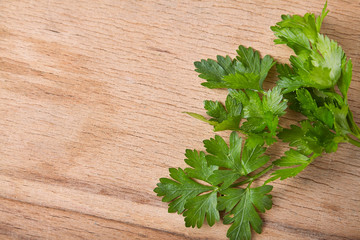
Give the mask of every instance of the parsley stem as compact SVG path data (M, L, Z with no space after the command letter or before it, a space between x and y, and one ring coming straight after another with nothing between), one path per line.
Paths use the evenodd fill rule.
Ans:
M266 173L274 167L274 164L272 164L270 165L257 174L251 177L246 180L236 183L233 184L229 187L235 187L240 186L247 183L252 183L252 182L260 177Z
M360 147L360 142L353 139L349 137L347 139L348 142L358 147Z
M308 165L312 163L315 159L316 158L322 155L320 154L315 154L315 153L310 157Z
M355 136L359 139L360 139L360 130L359 126L355 123L352 112L351 111L351 110L348 111L347 120L352 132L351 134Z

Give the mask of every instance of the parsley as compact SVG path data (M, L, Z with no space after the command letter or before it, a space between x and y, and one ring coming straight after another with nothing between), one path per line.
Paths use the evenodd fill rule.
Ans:
M194 63L196 72L200 73L199 77L205 79L207 82L202 83L202 85L211 89L216 88L252 89L262 90L262 84L266 77L270 69L275 63L272 58L268 55L261 59L258 51L254 51L251 47L247 48L240 45L237 51L238 55L235 59L231 59L228 55L227 57L217 56L217 61L210 59Z
M204 145L206 149L207 153L201 152L194 150L186 150L186 157L185 161L189 166L189 168L181 169L169 168L171 179L162 177L154 190L158 196L163 196L163 202L169 202L169 212L177 212L185 217L185 225L188 227L201 227L206 219L207 223L211 226L220 220L220 211L225 211L227 214L224 219L224 224L232 224L227 234L230 239L250 239L251 233L249 222L259 234L261 231L262 221L256 210L263 212L272 207L271 195L268 194L273 187L269 185L265 185L261 187L251 188L251 173L259 169L269 161L270 157L264 154L266 150L262 137L254 135L249 137L243 142L236 132L232 132L230 136L229 147L226 143L224 139L217 135L213 138L204 141ZM242 179L249 183L245 189L237 188L237 183L233 184L237 179ZM203 183L197 182L202 179Z
M204 107L207 111L207 114L212 117L209 121L201 115L195 113L187 112L186 113L198 119L208 123L214 126L214 131L231 130L239 130L239 126L242 116L241 117L242 110L242 106L241 102L229 95L227 96L225 103L225 108L221 103L217 101L216 102L208 100L204 101Z
M347 142L360 147L360 129L355 123L347 98L352 76L352 63L337 43L320 33L321 25L328 12L326 3L320 17L308 12L305 16L293 15L283 15L281 21L271 28L277 38L273 41L277 44L285 44L293 50L295 55L290 57L290 64L278 64L268 55L261 58L259 52L249 47L239 46L236 58L217 56L216 60L209 59L195 62L195 71L199 73L199 77L206 80L202 85L209 88L228 88L228 94L224 105L218 101L205 100L204 105L208 117L189 112L186 113L213 126L215 131L232 130L228 143L218 135L203 142L206 151L186 150L185 161L188 167L184 169L169 168L171 178L161 178L154 191L165 201L169 203L169 212L176 212L185 216L185 227L201 227L205 222L211 226L220 220L220 212L224 212L223 224L230 224L227 237L233 240L251 240L251 229L258 233L262 231L262 221L258 212L264 212L272 207L271 186L267 184L278 179L283 180L297 175L312 163L319 156L336 151L340 142ZM301 113L306 118L287 128L280 126L279 120L286 112L288 105L291 110ZM276 143L279 139L289 144L289 149L281 158L272 160L266 153L267 147ZM279 79L273 89L263 90L263 83L269 71L275 64ZM260 187L252 187L252 183L269 172L273 171ZM239 133L245 136L240 138Z

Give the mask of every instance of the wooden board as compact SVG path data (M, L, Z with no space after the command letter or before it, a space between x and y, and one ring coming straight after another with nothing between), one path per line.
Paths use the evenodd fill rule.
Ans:
M249 1L158 1L62 0L17 1L1 0L0 5L0 226L0 239L224 239L228 227L219 223L211 228L206 226L199 230L185 228L182 216L167 213L167 206L152 192L159 178L167 176L169 167L184 166L183 155L186 148L202 149L202 140L214 136L209 126L185 115L182 111L203 112L202 103L203 99L224 100L226 91L206 89L200 86L201 81L193 70L193 62L220 54L234 56L237 45L251 46L281 62L285 62L291 53L285 46L274 46L274 36L268 27L279 21L281 13L303 14L309 11L320 13L324 1ZM359 186L360 150L342 143L338 153L325 155L297 177L283 182L275 181L273 194L274 208L263 215L264 223L263 234L255 235L253 239L360 239L360 191ZM323 26L323 32L340 43L354 64L353 80L349 93L349 104L353 110L356 122L360 123L360 0L331 0L329 4L330 13ZM279 157L283 150L281 146L270 149L273 158ZM288 114L284 123L295 123L297 116ZM276 80L274 69L270 74L269 87Z

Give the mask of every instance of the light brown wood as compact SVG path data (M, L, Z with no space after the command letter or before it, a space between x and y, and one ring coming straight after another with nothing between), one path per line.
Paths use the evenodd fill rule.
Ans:
M200 229L185 229L182 216L167 213L167 205L152 192L159 178L168 176L168 167L185 166L183 154L186 148L202 149L202 140L215 135L208 125L184 115L182 111L203 112L202 103L204 99L223 100L227 92L220 90L209 90L200 86L201 81L193 70L193 62L205 58L228 54L233 56L239 44L253 47L281 62L285 61L292 52L284 46L275 46L269 26L279 21L281 13L302 14L308 11L320 12L325 1L154 1L66 0L12 1L2 0L0 6L0 239L224 239L228 227L219 223L211 228L206 226ZM254 235L254 239L360 239L360 191L359 186L360 150L342 143L337 153L327 155L318 160L296 178L274 183L273 199L275 207L263 215L264 226L262 235ZM360 0L329 0L330 13L323 26L323 32L339 42L354 64L353 80L349 93L350 103L356 122L360 123L360 29ZM273 159L281 155L283 147L274 147L270 149ZM289 114L283 123L295 123L297 116ZM275 81L275 71L271 71L267 87ZM221 136L227 136L230 132L222 132Z

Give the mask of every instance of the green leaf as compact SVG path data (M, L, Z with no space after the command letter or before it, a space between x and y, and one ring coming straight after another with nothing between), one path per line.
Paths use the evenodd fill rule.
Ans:
M227 112L226 117L223 121L217 121L220 123L214 126L214 131L231 130L239 130L239 126L242 116L242 105L240 102L228 95L226 99L225 104Z
M286 128L281 131L277 136L285 142L288 142L290 146L296 146L303 154L308 155L312 153L312 151L308 145L308 143L305 138L305 134L304 130L300 127L295 125L291 125L290 128Z
M252 172L266 164L269 161L270 157L266 155L262 155L266 152L266 148L262 146L264 145L264 139L256 135L251 135L253 136L249 136L245 143L241 160L242 167L244 171L245 176L246 175Z
M198 183L193 180L187 175L185 173L181 168L176 169L171 167L169 170L171 178L175 179L174 180L166 178L161 178L157 186L154 190L157 194L157 196L163 196L162 202L170 202L168 212L178 212L180 215L185 209L186 201L193 198L199 194L205 192L214 190L214 186L206 186Z
M184 161L190 166L194 168L186 168L185 171L188 175L190 178L194 178L202 180L212 184L212 183L209 179L209 177L213 174L214 170L216 170L219 168L216 166L208 165L208 162L206 161L205 154L204 152L199 152L195 150L191 150L187 149L185 155L188 158Z
M239 91L234 90L230 89L229 93L233 98L242 103L243 109L243 116L244 118L255 117L263 117L264 113L263 104L257 92L251 90Z
M269 71L275 64L272 58L268 55L261 59L258 51L253 50L251 47L247 48L240 45L237 51L238 55L237 58L242 64L245 68L245 72L239 72L233 75L229 75L225 80L229 83L230 88L237 89L251 89L262 90L263 82L267 75Z
M327 0L323 8L321 15L316 18L316 26L317 32L320 32L321 26L323 21L327 14L328 14L329 10L325 9L327 8Z
M206 122L213 126L218 125L218 122L214 121L208 120L203 116L199 114L190 112L183 112L195 118L204 122Z
M210 155L206 155L206 159L210 165L213 165L227 169L215 170L213 175L208 179L214 184L218 184L223 183L221 187L223 189L227 188L235 181L242 176L246 175L256 170L266 164L270 159L268 155L263 155L266 151L263 138L255 135L249 136L245 143L242 151L241 152L242 140L234 131L230 136L230 148L226 143L223 138L217 135L209 140L204 140L204 145L207 151Z
M238 136L236 132L233 132L230 137L230 149L225 142L220 136L216 135L214 139L207 140L203 141L208 153L213 154L211 155L205 156L210 164L231 169L235 172L241 175L246 175L254 171L264 165L269 160L269 156L263 155L266 150L264 146L264 140L260 137L255 135L249 136L244 145L242 156L240 156L241 152L241 145L242 139Z
M268 111L277 116L281 116L285 114L285 110L287 107L287 101L283 100L283 96L281 92L281 88L277 86L275 86L275 87L271 89L264 93L264 97L262 101L263 103L263 107L264 111Z
M265 182L268 183L277 179L280 178L280 180L283 180L288 178L293 177L297 175L306 168L307 165L302 165L291 168L288 168L276 170L273 174L272 172L273 177L272 177Z
M225 76L223 80L227 83L229 88L236 89L249 89L262 90L262 88L259 83L259 74L255 73L243 73L237 72L237 73Z
M311 87L320 89L324 89L328 88L333 87L335 83L331 77L331 69L320 66L312 66L311 61L310 55L308 58L291 56L290 59L291 64L296 74L293 78L295 78L295 82L302 82L302 87Z
M239 126L242 116L242 105L239 101L228 95L225 102L225 108L221 103L217 101L212 101L208 100L204 101L204 107L207 111L207 114L212 118L208 120L206 118L199 114L188 112L184 112L191 116L204 122L206 122L213 126L214 126L214 131L231 130L239 130Z
M212 192L207 194L198 196L187 201L185 207L187 209L183 214L185 218L185 223L186 227L193 227L197 226L199 229L203 224L205 217L209 226L213 226L220 218L219 212L217 209L217 192Z
M221 197L218 198L218 209L221 211L229 212L234 209L234 208L239 202L244 195L245 193L245 189L237 188L230 188L223 191L221 191Z
M209 88L223 88L246 89L254 89L261 90L263 82L271 68L275 63L271 57L267 55L262 59L261 59L258 51L255 51L251 48L246 48L243 46L239 46L237 58L232 60L229 56L224 57L220 56L217 56L217 61L210 59L198 61L194 63L196 68L195 71L199 73L199 77L207 80L202 85Z
M259 80L259 84L261 87L262 88L263 83L268 74L268 73L270 70L276 63L269 55L266 55L261 61L260 67L260 71L259 75L260 79Z
M347 99L347 94L352 78L352 62L350 58L342 68L342 73L340 78L338 82L337 83L338 87L344 98L345 99Z
M331 83L328 84L328 87L333 87L339 78L341 73L342 62L343 56L344 58L344 53L341 47L334 41L329 39L328 37L318 33L317 41L315 45L316 51L312 51L311 55L313 67L319 67L323 69L330 69L329 78L330 76Z
M270 114L270 112L268 112L265 114L265 118L269 132L269 133L271 136L275 136L277 132L277 129L279 124L279 120L278 116Z
M324 151L328 153L336 151L338 146L339 140L336 136L336 134L331 131L328 127L320 122L314 122L311 127L309 123L309 127L305 128L307 138L310 139L314 140L313 145L311 146L314 152L320 154ZM316 150L319 149L321 150Z
M348 110L348 114L347 114L348 123L352 132L351 134L352 134L358 138L360 141L360 127L355 123L352 111L349 108Z
M299 76L306 81L306 87L311 87L321 89L325 89L330 88L334 86L336 82L334 82L331 78L330 73L331 75L331 69L327 68L318 67L314 67L309 71L310 70L301 69L299 72Z
M284 156L277 160L273 162L276 166L290 166L308 164L309 162L308 163L309 158L301 153L293 149L288 150L290 151L285 152L285 156Z
M349 109L347 105L342 106L341 108L337 108L334 104L329 104L328 107L332 112L334 116L335 121L334 123L334 127L336 131L336 133L343 135L344 135L348 134L352 132L348 122L347 120L347 116L349 111Z
M334 120L334 115L328 108L324 107L319 107L314 111L313 115L314 114L318 120L325 124L331 129L332 129L334 124L335 118Z
M275 139L271 140L276 133L277 128L278 124L278 116L282 116L285 112L287 105L287 100L284 100L281 91L280 87L275 87L272 89L264 92L263 98L261 100L258 93L252 90L238 91L231 89L230 88L229 93L233 98L242 103L243 109L243 118L247 119L240 128L243 131L249 134L255 133L264 136L268 143L273 143Z
M289 28L300 29L305 35L312 43L316 40L317 31L315 23L315 18L314 14L308 13L306 13L303 17L298 15L295 15L291 16L279 23L280 26Z
M277 70L279 79L276 84L277 84L277 86L283 89L282 93L288 93L293 91L301 87L306 86L306 82L305 82L297 75L296 75L294 71L289 65L285 64L277 64Z
M301 153L305 155L309 155L313 152L317 154L323 153L323 151L328 152L332 152L336 151L338 144L340 139L325 125L319 121L312 123L308 120L300 121L301 127L293 125L290 126L290 129L283 129L283 131L278 134L278 137L285 142L289 142L289 146L296 146Z
M254 133L260 133L265 129L267 125L265 124L267 123L264 118L258 117L249 117L246 122L243 123L241 127L241 130L245 131L243 132Z
M318 107L316 102L312 97L310 93L307 89L303 88L296 90L296 93L297 99L301 105L301 108L304 110L311 111L315 111Z
M231 240L251 240L251 230L250 225L257 233L261 233L262 225L262 221L256 209L261 212L265 212L266 208L268 211L272 206L272 202L271 197L268 193L272 190L272 186L267 185L255 188L239 189L228 189L222 192L223 196L219 197L218 210L224 210L229 213L224 217L224 223L228 224L232 223L227 233L227 237Z
M221 188L222 189L226 189L243 175L237 171L231 170L215 170L213 174L214 175L211 175L209 179L214 185L218 185L222 183Z
M310 163L309 158L298 151L294 150L295 149L290 149L289 151L285 152L285 156L284 156L277 160L272 163L276 165L277 166L285 167L289 167L291 168L280 169L271 174L272 176L270 179L265 182L266 183L273 181L279 178L283 180L287 178L296 176L298 174L307 167Z
M195 67L196 67L195 71L199 73L199 77L205 79L207 82L202 83L203 86L210 88L227 88L227 83L223 81L223 77L230 74L234 74L237 71L243 71L244 67L240 62L236 60L232 60L229 56L224 57L220 56L217 56L217 61L211 59L198 61L194 63Z
M274 40L275 44L285 44L294 50L297 55L308 54L311 52L310 40L309 37L312 38L315 34L312 28L312 24L307 24L305 18L297 15L292 16L288 15L283 15L281 22L276 23L276 26L272 26L271 29L274 33L274 34L278 39ZM309 21L313 21L313 19L309 17Z
M241 173L242 167L241 168L240 158L242 142L242 139L238 136L236 132L232 132L230 136L230 149L222 137L215 135L215 137L208 140L204 140L204 145L207 152L211 154L206 156L206 158L211 165L215 165L221 167L225 167L225 168L237 170L238 173Z
M260 67L260 56L259 52L252 49L251 47L247 48L241 45L240 45L237 51L238 55L237 58L245 67L247 72L254 73L259 73L261 68Z
M282 16L282 21L277 23L276 26L270 27L278 38L274 43L281 44L286 44L293 49L297 56L291 56L290 61L294 71L286 74L280 73L278 86L285 89L284 94L293 91L300 87L310 87L322 89L332 88L340 78L342 65L345 55L340 46L334 41L319 33L322 22L327 14L326 7L326 3L321 16L315 19L315 15L308 13L302 17L297 15L289 16L291 15Z
M301 112L311 120L314 121L318 120L325 124L331 129L333 128L334 122L334 116L332 112L326 107L318 107L317 103L313 98L309 91L305 88L301 88L301 89L296 90L296 98L299 102Z
M316 101L319 106L322 105L326 105L327 103L331 103L339 105L344 105L344 101L341 95L333 91L332 89L328 90L311 89L307 89L312 92L312 95L313 97Z

